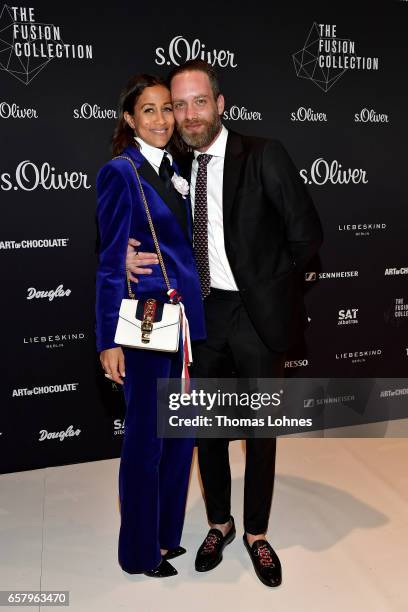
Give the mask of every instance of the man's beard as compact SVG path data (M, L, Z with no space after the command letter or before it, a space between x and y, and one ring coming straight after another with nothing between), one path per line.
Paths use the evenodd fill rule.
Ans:
M208 146L214 140L221 128L221 119L217 112L214 112L212 119L208 121L203 119L193 120L185 120L182 124L178 126L178 130L184 142L189 146L196 149ZM198 124L204 125L204 131L197 133L190 133L184 128L187 126L197 125Z

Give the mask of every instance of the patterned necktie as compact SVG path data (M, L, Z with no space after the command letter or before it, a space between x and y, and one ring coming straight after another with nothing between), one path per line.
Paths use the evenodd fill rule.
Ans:
M212 156L205 154L197 155L198 169L195 188L194 211L194 217L193 238L195 257L200 278L201 290L203 299L209 295L210 291L210 273L208 251L208 219L207 196L207 166Z
M166 153L164 153L159 169L159 175L168 190L173 190L173 184L171 180L174 173L174 171L172 167L169 159Z

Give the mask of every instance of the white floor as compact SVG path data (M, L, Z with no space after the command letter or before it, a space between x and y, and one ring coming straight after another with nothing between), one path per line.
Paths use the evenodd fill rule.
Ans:
M278 438L277 475L268 537L283 562L283 583L279 588L269 589L257 580L242 542L242 519L243 455L240 441L232 443L230 452L233 477L233 509L238 529L238 538L225 550L223 563L208 574L197 574L193 568L195 552L207 529L195 461L191 481L183 542L189 553L173 561L179 572L178 577L157 580L141 576L130 576L121 571L116 561L119 520L117 493L118 459L4 475L0 476L0 590L69 590L71 612L160 611L245 611L260 610L316 612L406 612L408 608L408 440L400 438L315 438ZM24 610L39 610L37 605Z

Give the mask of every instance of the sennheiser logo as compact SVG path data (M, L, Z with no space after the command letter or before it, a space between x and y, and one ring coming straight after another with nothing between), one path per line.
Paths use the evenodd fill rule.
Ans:
M305 282L313 282L317 280L336 279L350 278L354 277L358 277L358 270L351 270L347 271L325 272L319 272L318 274L315 272L305 272Z
M39 188L46 190L62 190L71 189L75 190L84 189L89 189L92 187L88 183L88 177L85 173L76 171L68 172L56 172L56 168L46 161L39 166L29 160L24 160L18 164L13 177L10 173L4 173L0 174L0 190L6 191L22 189L24 191L33 191Z
M93 49L91 44L66 44L61 40L61 27L41 22L36 22L33 8L4 5L0 15L0 69L9 73L27 86L45 67L53 59L84 59L91 60L93 56Z
M359 113L355 113L354 117L354 121L358 123L389 123L389 119L387 114L378 113L373 109L363 108Z
M317 112L310 108L300 107L296 110L298 111L291 112L291 121L298 122L327 122L327 117L326 113L322 112Z
M118 117L116 110L112 109L102 109L99 105L87 103L83 103L78 109L76 108L74 109L73 114L74 119L117 119Z
M358 308L350 308L348 309L340 309L338 313L338 325L349 325L358 324Z
M32 108L22 108L14 103L10 104L4 101L0 103L0 118L7 119L34 119L38 118L37 110ZM1 57L1 50L0 52L0 59ZM1 31L0 34L1 37ZM0 41L1 44L1 38Z
M384 274L389 276L392 275L404 275L408 274L408 267L403 267L399 268L386 268Z
M360 168L353 168L344 169L340 163L336 160L329 162L322 158L319 158L314 160L309 171L306 169L301 169L300 172L305 184L325 185L327 183L339 185L358 184L368 184L367 172Z
M47 440L53 440L57 439L61 442L68 438L76 437L80 436L81 430L79 429L74 430L73 426L71 424L65 431L55 432L49 432L44 429L39 431L39 441L41 442Z
M335 404L348 403L355 400L355 395L345 395L343 396L329 396L321 398L310 398L304 399L303 406L305 408L311 408L319 406L330 405Z
M56 298L60 298L67 297L71 295L71 289L64 289L63 284L60 284L56 289L52 290L37 290L33 287L27 288L27 295L26 300L41 299L47 299L51 302Z
M76 383L71 383L52 385L37 386L32 388L19 388L13 389L12 393L12 397L25 397L32 396L45 395L57 393L70 392L74 392L78 391L79 382L74 382Z
M0 241L0 250L12 250L45 248L68 247L69 238L47 238L45 239L26 239L19 241L12 240L8 241Z
M178 66L189 60L196 59L201 59L207 62L213 66L217 66L222 68L227 67L235 68L237 65L235 61L235 56L234 52L222 49L220 50L213 49L210 51L206 49L206 45L197 38L191 42L186 38L181 35L177 35L170 41L166 56L164 47L156 47L156 54L155 63L161 66L165 64L169 66L172 64Z
M233 120L254 121L258 121L262 120L262 116L260 112L254 111L250 111L244 107L239 107L234 105L225 110L223 114L223 120Z
M326 93L334 85L347 70L379 70L379 58L356 55L356 48L355 41L337 37L337 26L329 24L319 24L314 22L305 41L303 48L292 54L296 75L300 78L310 80Z

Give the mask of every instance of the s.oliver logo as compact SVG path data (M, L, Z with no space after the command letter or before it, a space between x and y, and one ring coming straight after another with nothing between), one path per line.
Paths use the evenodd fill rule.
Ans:
M117 119L118 117L117 112L113 109L103 109L98 105L85 102L81 106L80 108L74 108L73 115L74 119Z
M366 171L359 168L350 168L344 169L340 163L336 160L329 162L322 158L319 158L313 161L309 172L307 169L301 169L300 174L306 184L324 185L329 183L334 184L364 184L368 183L367 175Z
M87 174L81 172L75 171L70 172L66 171L60 173L56 172L56 168L46 161L39 166L29 160L24 160L18 164L13 177L10 173L4 173L0 174L0 190L5 191L16 190L21 189L25 191L32 191L38 188L46 190L85 189L89 189L92 187L88 183L88 178Z
M189 60L196 59L201 59L207 62L213 66L237 68L235 61L234 52L222 49L218 50L214 49L210 50L206 50L206 45L197 38L191 42L186 38L181 35L177 35L170 41L166 56L164 47L157 47L155 63L160 66L165 64L169 66L172 64L178 66Z
M22 108L15 103L10 104L4 101L0 103L0 118L7 119L34 119L38 118L37 110L33 108Z
M223 116L223 120L244 120L248 121L253 120L262 120L262 116L260 112L247 110L245 107L239 107L235 105L224 111Z
M91 44L68 44L63 42L61 35L61 27L53 24L46 23L42 20L36 22L34 8L4 5L0 15L1 50L0 69L7 72L26 85L32 81L52 59L93 59L93 49Z

